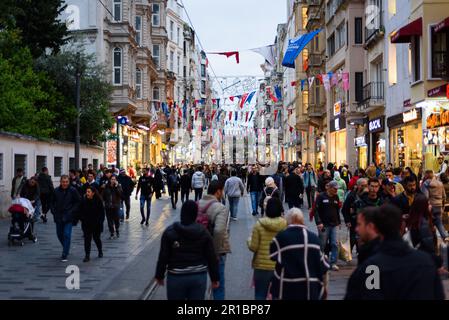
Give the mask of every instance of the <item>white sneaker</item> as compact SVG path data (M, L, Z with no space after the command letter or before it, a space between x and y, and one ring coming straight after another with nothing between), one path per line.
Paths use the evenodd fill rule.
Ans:
M332 264L331 267L332 270L335 271L339 271L339 267L335 264Z
M234 217L232 217L230 218L234 221L238 221L238 219Z

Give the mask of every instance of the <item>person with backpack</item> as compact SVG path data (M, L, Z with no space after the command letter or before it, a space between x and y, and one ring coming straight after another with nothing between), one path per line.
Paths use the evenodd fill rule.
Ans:
M168 191L171 199L172 207L175 211L176 209L176 205L178 201L178 195L180 187L180 178L175 166L174 165L169 173L167 181Z
M225 300L225 274L224 276L226 256L231 250L229 239L229 228L230 214L228 209L221 202L224 193L223 186L217 181L212 180L208 187L207 194L198 203L199 210L197 222L205 226L207 230L211 233L213 240L215 251L218 257L219 263L219 273L220 277L219 282L220 284L218 288L213 289L213 294L214 300Z
M263 216L267 205L267 203L271 198L275 197L279 199L280 199L280 194L279 190L276 185L273 178L272 177L268 177L265 181L265 187L262 193L260 200L259 205L261 208L261 216Z
M158 285L163 286L166 272L167 272L167 300L204 300L207 286L207 273L208 271L212 284L212 288L215 289L219 287L219 266L212 237L208 231L200 224L196 223L198 212L198 205L193 201L189 200L184 203L181 210L180 222L176 222L167 228L162 235L159 255L157 263L155 279Z

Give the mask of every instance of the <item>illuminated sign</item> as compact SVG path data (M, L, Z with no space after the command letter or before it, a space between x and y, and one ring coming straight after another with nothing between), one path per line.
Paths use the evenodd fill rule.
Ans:
M405 123L418 119L418 113L416 109L414 109L403 113L403 122Z
M382 118L377 118L372 120L370 120L368 125L369 129L369 132L375 132L382 131L384 130Z
M335 103L334 106L334 116L337 116L341 114L341 101L339 101Z

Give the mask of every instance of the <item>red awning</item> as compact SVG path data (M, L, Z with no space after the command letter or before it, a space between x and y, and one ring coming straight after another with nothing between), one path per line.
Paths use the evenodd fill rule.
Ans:
M448 29L449 27L449 17L448 17L436 25L434 27L434 31L436 32L440 32Z
M414 36L422 36L422 30L423 26L422 22L422 18L419 18L401 28L391 37L391 43L406 43L411 42L411 37Z

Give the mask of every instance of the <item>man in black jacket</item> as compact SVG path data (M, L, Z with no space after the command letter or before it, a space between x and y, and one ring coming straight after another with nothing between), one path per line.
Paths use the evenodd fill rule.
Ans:
M251 197L252 211L252 215L254 216L258 215L258 207L259 201L263 187L263 182L257 167L256 165L253 165L250 174L248 175L247 182L247 191L250 195Z
M184 202L189 200L189 195L191 191L191 177L189 173L189 169L187 168L186 167L183 171L183 173L180 179L181 198L181 202L184 203Z
M12 182L11 193L11 197L13 200L17 197L20 196L20 193L27 180L27 179L22 168L18 168L16 171L16 175L13 179Z
M300 167L296 167L285 179L285 199L288 204L289 208L290 209L294 207L299 208L301 207L301 198L304 192L304 185L301 176Z
M349 193L345 200L342 208L342 212L346 225L350 231L350 247L351 253L355 245L358 253L359 249L357 243L357 232L356 234L357 216L356 203L362 196L366 192L368 192L368 183L367 179L363 178L359 178L356 183L356 187Z
M401 219L401 211L396 207L388 204L378 208L372 208L376 212L371 215L364 215L365 222L373 224L376 230L380 235L381 242L377 250L362 263L358 266L349 279L345 299L350 300L444 300L445 296L442 283L435 264L430 255L424 252L412 248L400 237Z
M122 169L121 169L119 175L117 179L122 189L122 197L121 206L123 211L124 205L126 208L126 220L129 220L131 201L130 203L130 198L135 186L135 184L133 180L126 174L126 170ZM121 217L121 221L123 221L123 217Z
M53 184L52 179L48 172L48 168L44 167L41 171L38 176L38 183L40 190L40 198L42 210L41 220L45 223L48 221L46 216L50 208L53 192L54 194L54 188Z
M72 225L74 221L80 204L81 198L77 190L70 185L69 177L64 174L61 178L59 187L55 189L54 195L52 201L52 205L51 209L56 225L57 237L63 247L63 251L61 259L64 263L66 260L70 250L70 246L72 229Z
M151 211L151 200L154 190L154 178L149 175L148 169L143 169L143 175L139 179L135 198L138 199L139 190L141 191L140 200L140 210L142 218L141 224L149 225L149 219ZM145 219L145 203L146 201L147 214Z
M183 204L181 211L181 221L173 224L166 229L162 235L161 244L156 270L155 279L159 285L164 285L165 272L168 271L167 278L167 300L204 300L207 284L207 271L209 271L210 278L212 282L212 288L219 288L219 266L217 256L215 251L212 237L206 228L196 222L198 211L198 205L193 201L188 201Z
M332 270L337 271L339 270L337 263L338 248L337 239L337 227L341 225L340 214L340 209L341 205L337 194L339 186L335 180L328 183L327 191L318 195L315 202L315 221L318 229L319 237L321 241L321 249L324 253L328 240L329 240L331 244L330 262Z

